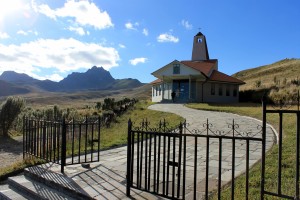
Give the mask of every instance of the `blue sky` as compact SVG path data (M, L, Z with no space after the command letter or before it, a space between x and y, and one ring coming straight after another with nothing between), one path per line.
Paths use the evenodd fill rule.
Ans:
M145 83L153 81L152 72L174 60L187 60L191 59L193 36L200 31L206 36L210 58L215 58L219 60L219 70L230 75L238 71L272 63L287 58L300 58L300 0L229 0L225 1L217 0L162 0L60 0L0 0L0 75L3 71L12 70L21 73L25 73L35 78L59 81L72 72L83 72L95 65L109 70L114 78L136 78Z

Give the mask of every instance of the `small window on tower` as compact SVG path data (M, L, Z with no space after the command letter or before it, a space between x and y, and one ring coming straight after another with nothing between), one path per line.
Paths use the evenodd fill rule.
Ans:
M198 38L198 43L202 43L202 38Z
M173 74L180 74L180 64L173 64Z

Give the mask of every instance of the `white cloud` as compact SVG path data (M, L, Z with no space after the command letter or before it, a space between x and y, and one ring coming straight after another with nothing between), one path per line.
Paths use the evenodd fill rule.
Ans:
M29 32L34 34L34 35L38 36L39 33L36 31L32 31L30 30Z
M0 32L0 39L6 39L10 37L7 33L4 32Z
M146 36L150 35L149 34L148 29L144 28L143 30L143 34Z
M103 67L107 70L118 65L117 63L120 59L117 50L111 47L106 47L96 43L85 43L72 38L67 39L61 39L57 40L47 39L41 39L26 43L23 43L19 45L6 45L0 44L0 73L8 70L12 70L30 75L42 68L52 68L60 72L76 71L81 68L85 68L87 69L94 65ZM57 75L52 75L51 79L60 79Z
M59 81L63 79L63 77L58 74L51 74L53 75L49 75L44 78L45 79L47 79L58 82Z
M182 20L181 23L181 25L185 27L187 30L191 30L193 27L192 23L191 25L187 20Z
M40 80L49 80L57 82L61 81L61 80L65 78L60 75L54 72L54 74L46 75L38 75L34 73L33 73L30 71L25 70L23 71L18 71L18 73L24 73L32 77L33 78ZM40 72L40 70L38 69L36 70L34 70Z
M81 27L74 27L70 26L68 29L68 30L73 31L77 34L82 36L86 34L83 28ZM89 34L88 32L87 34Z
M132 65L136 65L140 63L144 63L149 59L142 57L141 58L137 58L129 60L129 63Z
M22 30L20 30L16 32L18 33L16 34L27 36L28 34L28 33Z
M94 4L96 3L91 2L88 0L80 0L82 1L74 0L67 0L62 8L52 9L46 4L38 5L37 6L35 2L32 3L32 7L33 7L35 11L43 14L55 20L59 17L69 17L74 18L76 23L83 26L87 26L85 25L91 26L97 29L103 29L108 28L113 26L113 24L109 15L106 11L102 11Z
M138 22L134 23L129 22L125 24L126 29L135 30L137 30L137 28L135 28L139 26L139 23Z
M122 48L126 48L126 46L122 44L119 44L119 47Z
M30 34L34 34L36 36L39 34L37 33L39 32L30 30L28 31L21 30L17 31L17 34L26 36Z
M179 42L179 38L176 37L169 33L162 33L164 34L160 34L157 38L157 41L160 42L171 42L175 43Z

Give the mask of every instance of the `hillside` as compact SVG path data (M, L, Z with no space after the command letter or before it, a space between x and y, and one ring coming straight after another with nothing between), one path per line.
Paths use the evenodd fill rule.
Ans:
M41 108L41 109L48 106L58 105L63 108L72 106L74 108L82 108L90 105L94 106L95 102L103 101L106 97L115 98L116 100L121 99L125 97L129 98L146 99L151 99L151 84L147 84L142 86L131 89L109 90L84 91L65 93L67 92L33 92L25 94L19 95L24 98L26 102L26 105L30 107ZM7 97L0 97L0 102L4 101Z
M10 83L0 80L0 96L7 96L17 94L25 94L30 92L31 91L23 87L15 85L15 84Z
M300 59L285 59L280 61L279 61L272 64L263 66L241 71L233 75L233 77L243 80L247 84L240 86L240 101L247 101L260 102L263 95L266 91L268 94L270 99L274 102L280 103L291 100L295 100L297 96L297 93L300 89Z
M270 88L275 85L281 87L290 86L289 84L293 80L297 80L297 76L300 81L300 59L285 59L280 61L279 61L272 64L258 67L238 72L232 75L234 77L244 81L246 84L240 87L241 90L245 90L265 88ZM256 81L261 81L261 86L257 87Z

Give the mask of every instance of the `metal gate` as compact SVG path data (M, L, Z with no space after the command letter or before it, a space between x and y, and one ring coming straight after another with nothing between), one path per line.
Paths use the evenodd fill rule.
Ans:
M261 151L263 143L262 130L261 126L255 128L258 132L239 132L239 125L233 120L228 126L228 130L213 130L211 123L207 120L203 125L203 129L197 129L189 130L187 122L180 123L178 127L172 128L167 128L166 122L160 122L157 128L149 128L147 121L143 121L140 127L133 127L130 120L128 124L127 180L127 195L130 196L130 187L134 188L172 199L208 199L211 189L211 184L215 185L214 189L217 190L219 200L221 197L221 189L225 184L229 184L228 180L230 180L232 200L234 199L235 189L235 178L241 171L245 171L246 175L246 194L245 198L248 199L249 183L249 169L254 163L250 154L257 154L261 157ZM242 154L244 158L242 167L238 163Z
M279 123L278 132L278 151L275 156L277 156L277 173L272 171L271 179L267 180L266 177L268 165L266 163L266 154L264 153L262 157L261 182L261 199L264 199L265 196L270 196L288 199L300 199L299 190L299 168L300 162L299 158L300 154L300 125L299 94L299 90L296 102L291 102L285 105L282 101L278 108L272 108L272 104L267 107L267 100L265 97L263 100L263 134L266 135L266 125L268 117L268 114L273 114L278 115L278 125ZM295 145L296 152L291 155L287 155L296 160L294 164L282 162L285 152L285 148L283 148L283 129L284 125L283 121L284 115L288 114L296 116L295 127L296 125L295 140L294 144L287 144L290 145ZM294 185L294 194L288 194L284 191L282 187L285 183L283 182L284 170L295 170ZM278 184L275 190L265 189L266 181L272 182L274 184ZM290 108L292 105L297 106L297 110L291 110ZM265 148L265 145L262 146ZM265 149L262 151L265 152Z
M23 123L23 157L32 156L42 159L48 162L53 162L61 165L61 172L64 173L64 166L69 165L85 163L96 162L100 161L100 128L103 121L100 117L94 118L90 118L86 117L84 121L77 121L73 120L66 122L65 120L57 121L51 121L36 119L24 118Z
M128 135L128 149L127 160L129 164L127 166L127 194L130 195L130 187L138 188L138 189L158 194L164 197L169 197L175 199L182 198L185 194L184 184L185 168L183 157L182 138L182 123L179 127L172 129L167 129L165 121L160 123L159 128L155 129L149 128L149 121L142 121L141 127L132 130L132 124L129 120Z

